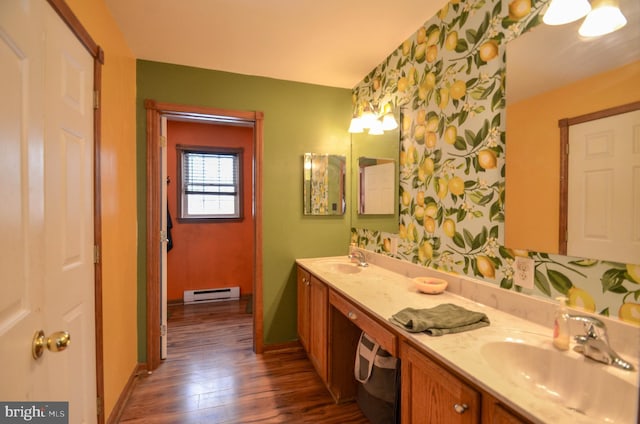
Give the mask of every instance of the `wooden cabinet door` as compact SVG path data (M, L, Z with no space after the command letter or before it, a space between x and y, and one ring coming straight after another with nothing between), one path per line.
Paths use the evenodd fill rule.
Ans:
M297 328L299 339L304 348L308 353L309 349L309 341L310 327L309 310L310 288L310 273L298 266L297 271Z
M308 352L310 359L324 382L327 382L327 342L328 336L327 332L328 302L328 289L326 285L312 275L310 278L309 319L310 323L309 346Z
M402 424L436 423L459 424L474 424L479 422L480 416L480 393L470 387L429 359L422 353L407 344L403 343L401 347L402 375Z

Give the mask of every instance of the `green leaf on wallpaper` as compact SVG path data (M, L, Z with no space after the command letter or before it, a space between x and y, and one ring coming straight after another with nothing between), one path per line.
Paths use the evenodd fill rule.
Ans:
M513 280L511 279L503 278L500 283L500 287L504 289L511 289L513 286Z
M551 296L551 288L549 283L547 279L544 274L540 271L536 269L534 275L534 284L537 289L544 294L549 297Z
M464 135L464 139L466 143L466 144L473 145L475 137L476 137L474 133L470 130L469 129L465 129Z
M562 294L567 294L569 289L573 287L573 285L568 277L562 273L558 271L551 269L547 269L547 275L551 284L555 290Z
M626 276L625 277L626 271L623 269L609 269L605 271L601 278L603 293L608 291L618 293L620 293L619 289L622 285L625 280Z
M570 261L567 263L574 265L582 267L591 267L597 264L599 261L595 259L583 259L581 260Z
M502 13L502 2L496 2L496 3L492 11L492 17L497 17L501 15Z
M502 217L503 220L503 218L501 204L501 202L497 201L490 205L490 219L493 221L503 222L498 218Z
M609 292L620 294L623 294L628 292L628 291L624 286L620 285L619 286L615 286L609 289Z
M541 19L540 15L538 18L530 20L522 31L521 33L524 33L528 31L538 25L539 25Z
M457 137L455 141L454 146L457 150L461 150L462 151L466 150L467 146L462 137Z
M491 110L503 109L504 107L504 98L502 90L496 90L492 98L491 106Z
M496 238L498 237L499 229L500 228L496 225L489 230L489 237Z
M508 249L502 245L500 245L498 250L499 250L500 255L502 258L513 259L514 259L514 256L511 250L509 249ZM494 237L493 234L493 227L491 231L491 236Z
M469 47L467 41L464 39L458 39L455 49L455 52L460 53L462 53L468 50Z
M501 117L500 112L493 117L491 122L491 126L497 128L500 126L501 121Z
M463 231L464 239L467 245L472 246L473 244L474 238L472 234L469 230L465 229L463 229Z
M546 253L539 253L539 256L544 259L549 259L549 255Z
M477 34L480 36L484 36L484 35L489 27L491 18L489 14L490 13L486 13L484 19L482 23L478 29Z
M475 249L484 246L487 241L488 235L488 231L486 227L483 227L482 231L476 236L474 240L473 247Z
M456 232L454 235L453 239L452 239L455 245L461 248L465 248L465 245L464 240L462 236L459 232Z
M457 222L461 222L467 216L467 212L465 209L461 208L460 207L457 211L456 216Z
M610 316L609 307L606 307L606 308L600 311L599 315L608 316L606 317Z
M466 274L468 274L469 267L471 264L471 262L469 258L465 256L464 259L464 263L463 272Z
M470 44L475 45L479 39L477 31L472 29L468 29L467 31L466 29L466 39Z

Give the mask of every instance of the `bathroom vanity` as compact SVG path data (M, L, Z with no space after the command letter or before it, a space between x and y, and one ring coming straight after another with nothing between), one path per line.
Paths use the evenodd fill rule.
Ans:
M403 269L401 264L395 271L373 264L362 268L345 257L297 259L298 291L298 329L300 340L318 373L337 403L354 399L357 387L353 374L354 359L360 333L364 331L389 352L401 359L401 423L595 423L607 418L611 422L636 422L639 373L625 371L594 362L573 351L561 352L552 349L550 328L448 291L437 295L423 294L417 291L411 278L418 272L450 280L451 290L460 290L460 278L424 268ZM452 303L467 309L485 313L491 321L491 326L470 331L434 337L421 333L410 333L388 321L389 317L405 307L430 308L443 303ZM576 396L563 392L567 384L576 384ZM481 287L478 291L487 291L479 296L495 297L491 287ZM368 258L383 256L367 252ZM634 332L630 340L636 340L638 335ZM572 374L585 373L584 377ZM637 356L627 359L637 361Z

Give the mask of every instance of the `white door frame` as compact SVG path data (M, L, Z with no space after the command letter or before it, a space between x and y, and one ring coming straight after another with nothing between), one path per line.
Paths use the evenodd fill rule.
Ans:
M161 234L161 185L167 183L161 180L160 133L161 117L165 116L171 118L190 121L215 121L223 123L250 123L254 126L253 179L254 240L255 244L254 254L253 301L253 350L257 353L263 353L263 311L262 214L262 166L263 144L263 120L264 116L262 112L226 110L222 109L157 102L153 100L145 100L146 117L147 151L147 158L146 253L146 337L146 363L148 372L154 370L160 365L161 357L161 311L160 307L161 297L161 260L160 256Z

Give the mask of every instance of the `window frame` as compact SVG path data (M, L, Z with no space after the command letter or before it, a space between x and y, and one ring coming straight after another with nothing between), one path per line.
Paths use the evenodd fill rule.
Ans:
M243 193L244 178L243 177L243 160L244 148L238 148L208 146L176 145L177 186L176 190L177 200L177 221L181 223L212 223L239 222L244 220ZM183 178L183 163L185 154L231 155L236 157L237 171L237 190L234 196L237 203L237 216L190 216L186 214L186 205L185 198Z

